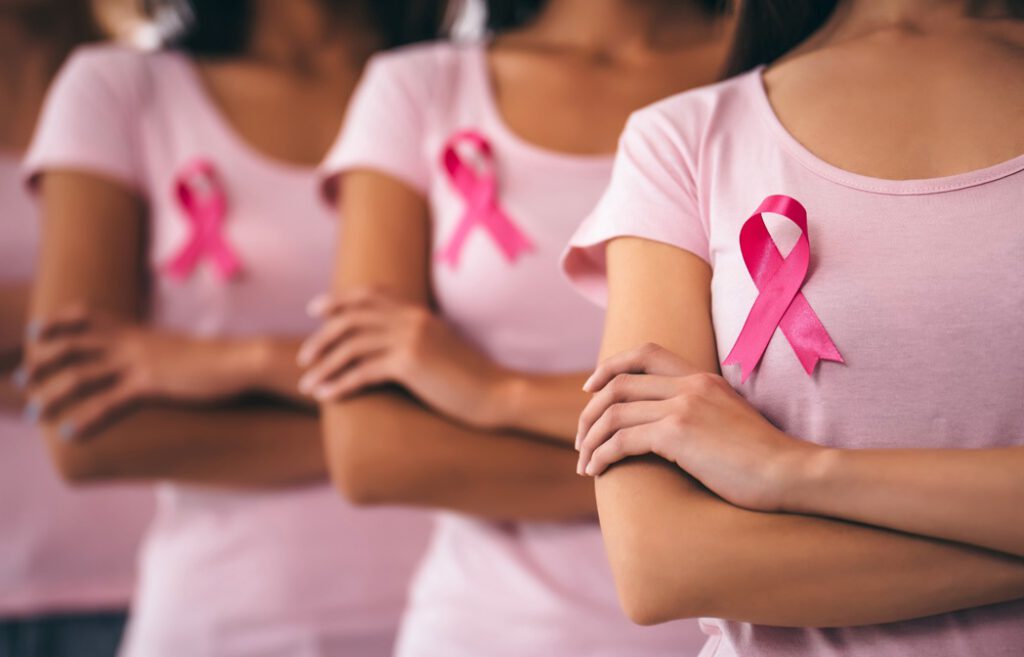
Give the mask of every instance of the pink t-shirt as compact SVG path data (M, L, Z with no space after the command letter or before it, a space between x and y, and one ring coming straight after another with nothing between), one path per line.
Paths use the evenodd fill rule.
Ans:
M260 155L238 137L208 98L189 58L176 52L145 53L105 46L84 48L73 55L53 87L27 161L30 172L77 169L114 180L146 198L149 208L152 326L197 335L307 335L314 327L303 307L329 280L336 221L318 193L315 169L287 165ZM390 653L410 576L424 549L429 530L428 517L408 510L354 510L326 484L282 490L232 491L168 484L160 489L158 511L141 558L141 576L124 654L134 657L251 657L267 655L382 657ZM205 260L182 281L171 279L162 268L188 241L191 226L175 192L175 180L199 158L213 167L228 200L222 235L242 262L242 275L225 283Z
M356 169L378 170L401 181L428 199L437 254L451 242L467 204L452 184L441 158L451 136L472 129L491 146L498 185L498 207L535 247L508 261L491 232L478 224L468 236L455 267L436 258L432 273L434 291L445 319L483 351L505 366L536 372L568 372L589 370L598 352L603 313L575 295L558 270L558 256L578 222L592 209L609 179L613 158L558 154L522 141L504 124L492 99L484 47L429 43L374 57L353 103L342 136L325 163L330 188L336 173ZM682 622L651 629L634 626L621 613L596 522L540 523L489 522L445 512L438 522L431 547L416 580L399 641L399 657L521 657L530 655L642 657L679 654L679 646L687 646L694 655L703 641L694 622ZM462 159L473 161L472 143Z
M0 413L0 619L38 614L127 608L134 584L136 552L143 531L153 512L153 495L147 488L93 488L73 491L62 483L54 470L37 427L23 419L19 409L1 408ZM38 244L36 210L21 181L20 158L0 153L0 283L30 283Z
M847 363L822 362L809 378L781 331L776 331L759 366L744 385L737 366L723 367L726 378L777 426L801 438L843 448L977 448L1024 444L1024 278L1024 156L980 171L929 180L889 181L851 174L819 160L787 133L772 111L758 70L723 83L670 98L634 114L622 139L612 183L597 209L576 233L565 261L566 270L586 294L600 300L605 296L604 244L617 236L636 236L677 246L707 260L713 268L712 311L720 358L730 352L757 295L739 248L739 229L768 195L786 194L806 206L812 265L802 292ZM1024 601L891 624L839 629L784 629L715 620L705 622L712 641L706 655L850 657L961 656L1011 657L1024 651ZM785 254L799 234L794 224L770 214L769 228Z

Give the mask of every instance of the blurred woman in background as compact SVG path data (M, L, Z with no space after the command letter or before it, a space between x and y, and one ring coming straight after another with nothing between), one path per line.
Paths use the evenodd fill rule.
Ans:
M75 45L98 37L87 0L3 0L0 4L0 657L113 656L121 635L133 586L137 545L152 512L152 494L139 489L71 491L57 477L49 461L40 432L23 414L24 396L13 374L19 360L38 239L36 210L22 182L19 167L47 87L63 59Z
M344 226L336 262L334 295L313 305L326 321L299 356L308 370L301 387L323 402L329 463L335 481L348 497L360 504L405 504L446 510L418 576L397 649L400 657L487 657L696 654L702 641L694 621L651 630L634 627L619 609L596 521L593 489L574 474L572 441L585 399L581 387L597 354L603 315L577 298L558 272L558 255L609 180L616 140L630 112L665 95L717 79L724 57L728 32L713 2L597 0L492 0L488 5L493 40L483 45L432 44L381 55L369 67L341 136L326 162L329 191L336 191Z
M382 657L389 654L409 575L423 548L427 521L413 512L357 512L329 491L315 408L297 394L296 337L310 329L303 306L328 276L335 221L316 193L314 170L335 134L364 61L378 49L436 35L442 12L438 3L367 0L196 0L146 3L153 15L176 17L191 27L172 49L148 54L110 46L85 48L73 56L53 87L27 159L32 185L43 201L44 229L40 273L33 301L27 377L33 413L39 415L60 472L72 482L166 480L141 562L141 579L123 654L141 657L224 657L266 655Z

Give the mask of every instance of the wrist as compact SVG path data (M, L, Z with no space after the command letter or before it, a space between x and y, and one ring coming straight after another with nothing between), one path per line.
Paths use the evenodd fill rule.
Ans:
M491 430L509 429L514 425L514 419L522 409L527 383L523 377L512 371L499 371L484 387L483 397L478 407L478 413L474 424L482 429Z
M778 503L780 512L812 514L816 512L838 462L842 457L844 450L823 447L809 443L803 443L799 448L788 454L780 460L779 474Z
M231 379L241 392L266 392L268 387L265 382L267 372L272 368L274 352L272 341L264 337L252 337L233 340L224 350L225 357L222 362L223 371L226 379Z

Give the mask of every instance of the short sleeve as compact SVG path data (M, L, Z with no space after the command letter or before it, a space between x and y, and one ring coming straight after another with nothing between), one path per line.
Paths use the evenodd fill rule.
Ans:
M632 236L669 244L691 252L705 260L709 260L708 232L699 210L691 155L684 140L666 116L649 109L640 111L631 117L620 140L610 185L594 210L576 231L562 259L562 267L569 279L584 296L601 305L607 302L605 247L614 238Z
M422 52L399 52L375 56L370 62L350 103L342 130L320 168L323 194L332 203L336 202L338 179L343 173L356 169L370 169L393 177L426 196L429 185L429 169L423 151L425 114L429 106L427 59Z
M135 128L138 124L140 73L143 69L143 54L118 47L84 47L75 52L61 69L48 92L33 139L22 166L32 190L41 173L56 169L80 170L110 178L135 190L142 190L142 170Z

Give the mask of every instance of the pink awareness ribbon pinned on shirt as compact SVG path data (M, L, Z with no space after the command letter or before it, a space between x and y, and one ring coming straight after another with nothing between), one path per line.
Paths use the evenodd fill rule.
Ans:
M223 282L230 279L241 270L241 262L223 234L227 210L227 196L212 163L204 159L197 159L183 167L175 180L175 191L180 205L190 225L187 241L165 265L163 270L172 278L183 280L192 273L203 257L209 257L216 273Z
M821 322L800 290L808 273L810 250L806 209L796 199L783 195L774 195L766 198L743 226L740 233L740 246L745 264L759 292L736 342L723 364L740 364L744 383L760 361L777 327L781 329L808 375L812 375L819 360L845 362ZM801 235L790 253L784 259L769 233L762 213L773 213L787 218L800 228Z
M533 250L534 244L505 213L498 204L498 186L495 171L493 151L485 137L472 129L458 133L451 137L444 149L442 162L452 185L465 202L465 211L448 242L439 252L438 257L452 268L456 268L466 241L471 232L478 227L486 229L507 260L513 264L522 253ZM479 167L467 162L457 149L463 143L468 144L479 159Z

